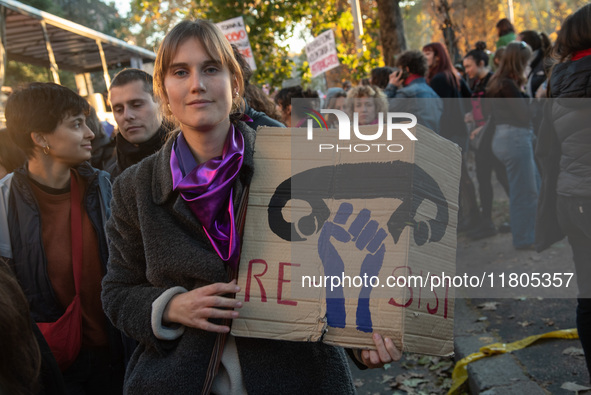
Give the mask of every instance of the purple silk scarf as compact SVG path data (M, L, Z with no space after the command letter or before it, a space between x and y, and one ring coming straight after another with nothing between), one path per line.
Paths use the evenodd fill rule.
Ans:
M223 149L222 156L213 158L202 164L198 164L193 156L186 140L181 132L174 142L170 161L173 183L173 190L178 191L202 225L205 232L218 255L231 266L236 268L238 264L240 248L240 241L235 221L233 202L233 186L236 178L242 166L244 151L244 140L242 135L232 124Z

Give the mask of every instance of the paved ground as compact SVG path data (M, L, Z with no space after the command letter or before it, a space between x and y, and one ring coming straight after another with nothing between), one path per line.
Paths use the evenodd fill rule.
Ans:
M456 310L455 334L456 354L461 357L477 350L479 346L496 342L510 343L531 336L561 329L574 328L576 300L572 297L548 298L541 292L526 291L520 288L521 296L512 295L504 298L465 299ZM580 385L589 385L589 379L578 340L550 339L541 341L510 355L497 356L476 362L469 367L470 379L470 393L477 394L487 390L496 389L497 393L533 393L570 394L574 391L562 388L568 382ZM511 248L511 234L493 236L485 241L471 242L461 238L458 247L458 268L463 267L466 262L477 270L493 270L502 272L535 273L559 273L574 272L570 248L566 242L557 243L551 248L539 254L532 251L517 251ZM571 291L556 294L563 297L576 292L576 288ZM479 328L474 327L471 322L481 323ZM493 310L485 310L482 305Z
M455 313L455 350L457 359L477 351L482 346L497 342L509 343L530 336L561 329L575 328L575 301L572 297L547 297L547 292L518 287L512 291L492 289L472 297L462 297L462 292L458 292ZM470 365L468 369L470 380L464 391L473 394L574 394L573 390L561 388L569 383L591 387L578 340L553 339L541 341L514 353L485 358ZM492 272L497 276L501 273L527 273L531 279L531 273L558 273L573 272L571 252L566 240L539 254L532 251L518 251L511 247L511 234L500 234L491 238L474 242L461 235L458 240L457 273L469 272L473 273ZM435 394L446 393L451 383L452 360L405 354L403 360L384 369L360 371L352 368L359 394ZM574 296L575 289L565 293L564 285L554 296Z
M470 273L480 276L485 272L496 280L492 288L467 292L456 292L454 332L455 338L455 361L478 351L480 347L497 342L509 343L531 336L562 329L575 328L576 278L572 278L568 290L564 284L560 287L538 288L508 287L508 277L511 273L524 274L523 280L532 279L532 273L574 273L571 248L565 240L540 253L514 250L510 233L504 233L483 240L473 241L463 234L458 235L456 274ZM469 381L463 388L464 393L490 395L497 394L510 395L559 394L591 393L578 387L591 387L579 340L549 339L539 341L528 347L512 353L485 358L468 365ZM450 386L454 360L405 354L401 361L385 368L361 371L351 366L359 394L446 394ZM507 196L493 177L494 194L493 219L497 225L510 220ZM507 287L502 289L498 280L504 272ZM468 167L475 181L473 165Z

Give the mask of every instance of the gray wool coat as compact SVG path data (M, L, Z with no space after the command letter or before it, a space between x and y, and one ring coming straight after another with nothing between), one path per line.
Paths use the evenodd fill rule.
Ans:
M218 257L199 223L180 195L172 190L170 159L173 139L169 139L162 150L130 168L120 175L113 187L112 214L107 226L110 252L108 274L104 277L102 297L105 312L116 327L139 342L126 372L125 392L129 394L196 394L201 392L216 334L189 327L177 340L158 340L152 331L151 320L152 303L169 288L180 286L190 290L217 282L227 282L228 278L223 261ZM320 343L294 342L236 337L236 343L245 387L250 394L275 394L279 393L310 394L346 394L355 392L344 349ZM249 183L254 170L253 163L255 132L241 121L237 125L245 139L244 162L236 186L236 206L242 191L242 185Z

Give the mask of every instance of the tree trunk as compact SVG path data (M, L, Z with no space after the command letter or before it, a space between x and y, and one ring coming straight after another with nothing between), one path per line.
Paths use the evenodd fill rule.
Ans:
M385 65L392 67L395 65L395 55L407 49L404 33L403 20L398 0L377 0L378 13L380 26L380 37Z
M440 29L442 30L445 41L445 44L449 52L452 63L456 63L462 60L459 52L457 40L455 33L457 26L454 25L452 21L450 12L451 8L447 0L440 0L439 4L436 6L436 10L440 17L442 21L440 25Z

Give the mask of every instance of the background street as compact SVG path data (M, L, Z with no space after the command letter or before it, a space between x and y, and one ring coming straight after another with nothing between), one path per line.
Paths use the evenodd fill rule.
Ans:
M528 295L487 298L464 298L457 292L454 327L456 360L478 351L480 347L497 342L508 343L531 336L562 329L576 328L575 317L576 302L574 298L552 298ZM485 391L489 394L574 394L574 390L560 388L578 388L565 383L591 387L579 340L559 339L539 340L528 347L513 353L485 358L468 366L469 382L463 389L474 395ZM511 233L500 233L484 240L472 241L464 234L458 235L458 242L456 274L467 272L476 274L484 272L554 273L574 272L571 249L566 239L541 252L516 250L511 246ZM360 371L353 365L352 370L359 394L445 394L450 388L454 359L405 354L400 362L391 364L388 368ZM494 221L497 225L509 219L507 198L498 185L495 185ZM571 282L577 283L574 276Z

